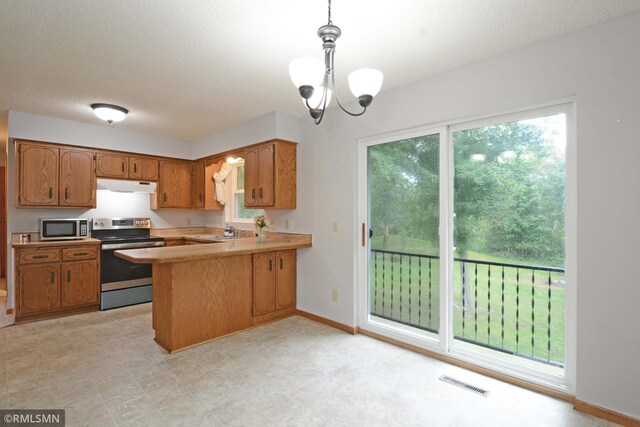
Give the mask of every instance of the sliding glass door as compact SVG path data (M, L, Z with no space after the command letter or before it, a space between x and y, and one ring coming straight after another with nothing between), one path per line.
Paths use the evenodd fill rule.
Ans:
M569 104L420 131L362 142L360 150L360 176L362 228L361 277L366 278L361 289L361 327L405 341L486 365L497 366L503 371L532 375L547 381L562 383L565 377L567 339L566 335L567 279L565 275L567 198L567 164L566 160Z

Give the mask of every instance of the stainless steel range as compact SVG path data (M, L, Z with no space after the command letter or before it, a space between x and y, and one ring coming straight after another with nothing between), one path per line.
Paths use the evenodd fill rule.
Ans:
M114 255L115 250L124 249L144 248L164 246L164 240L159 237L150 237L150 218L93 218L92 237L101 240L101 288L100 309L104 310L152 301L152 268L150 264L135 264Z

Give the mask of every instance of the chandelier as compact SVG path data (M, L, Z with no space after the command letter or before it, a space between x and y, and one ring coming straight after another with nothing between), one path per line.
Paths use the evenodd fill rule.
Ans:
M333 89L337 103L344 112L352 116L360 116L364 114L375 96L380 91L383 79L383 73L378 70L367 68L354 71L348 77L349 88L360 104L362 111L355 113L348 111L342 104L339 98L335 84L334 54L336 46L335 41L341 36L341 29L333 24L331 18L331 0L328 0L328 23L318 29L317 34L323 40L324 62L316 58L304 57L295 59L289 63L290 76L293 83L298 89L304 103L316 125L321 122L326 108L329 104L332 96L332 91L329 87L329 82Z

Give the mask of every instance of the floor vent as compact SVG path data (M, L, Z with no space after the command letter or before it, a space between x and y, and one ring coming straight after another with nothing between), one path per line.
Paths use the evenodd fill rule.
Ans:
M443 374L439 379L444 382L463 388L486 397L489 393L488 390L483 389L464 382L450 377Z

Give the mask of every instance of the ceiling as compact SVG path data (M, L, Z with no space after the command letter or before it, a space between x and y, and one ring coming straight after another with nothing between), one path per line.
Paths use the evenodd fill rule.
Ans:
M20 111L92 123L102 123L90 110L89 103L104 102L120 105L131 110L126 120L113 126L192 141L275 110L300 116L307 114L288 76L288 61L300 56L322 57L321 44L315 30L327 20L326 0L182 0L0 0L0 110ZM345 82L349 71L369 66L384 71L383 91L640 9L639 0L394 0L333 0L333 22L342 28L342 37L337 41L336 62L338 91L346 101L352 99Z

